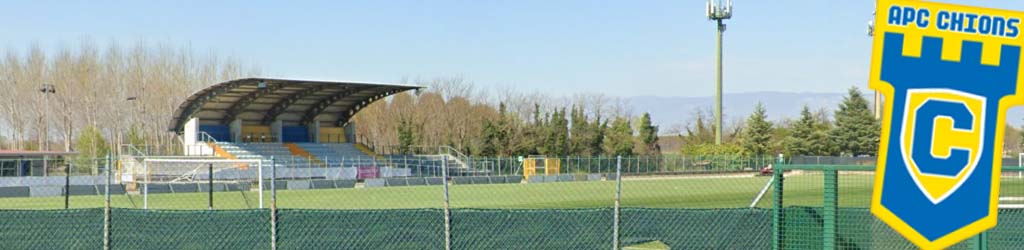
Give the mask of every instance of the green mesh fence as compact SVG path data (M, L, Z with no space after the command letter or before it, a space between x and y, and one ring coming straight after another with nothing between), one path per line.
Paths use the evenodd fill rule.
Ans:
M122 249L269 249L271 240L269 210L167 211L153 210L114 209L111 212L111 248ZM102 215L98 221L102 224Z
M665 160L623 162L633 173L623 173L621 190L617 190L617 175L572 170L557 176L510 182L508 176L451 176L448 187L450 195L450 241L453 249L611 249L616 238L622 249L722 249L914 249L913 245L869 213L875 170L870 166L830 165L777 165L774 173L761 173L756 162L737 170L671 172L671 167L654 165ZM277 238L278 249L445 249L446 240L443 184L415 183L409 179L389 179L378 187L366 180L345 187L319 188L322 180L286 172L278 185ZM141 197L136 193L112 195L110 249L271 249L272 240L270 209L258 209L253 190L214 192L215 210L205 210L209 196L202 192L156 194L149 199L152 210L139 210ZM71 210L0 210L0 249L102 249L104 240L103 195L76 195L69 198ZM983 235L956 245L950 249L1024 249L1024 174L1021 167L1003 167L998 226ZM1 208L48 209L64 207L64 196L0 198ZM617 192L621 192L617 239L614 203Z
M452 211L452 234L453 248L460 249L603 249L612 247L613 210L609 209L550 209L496 210L457 209Z
M776 181L775 193L781 193L780 199L772 199L776 207L777 224L773 237L777 237L772 244L778 244L779 249L814 249L823 248L846 249L912 249L916 247L871 214L869 210L874 180L874 166L826 165L791 165L781 167L785 174L781 181ZM983 234L955 245L948 249L1024 249L1024 205L1024 176L1020 167L1004 167L1000 187L1000 206L997 227Z
M714 209L668 209L626 208L622 211L622 226L621 237L622 245L626 246L648 242L659 241L674 249L765 249L771 247L771 210L758 208Z
M103 209L74 209L70 210L42 210L28 211L4 210L0 211L0 248L7 249L102 249L103 241Z
M437 209L389 210L299 210L286 209L278 211L279 215L278 241L279 249L444 249L444 242L442 211Z

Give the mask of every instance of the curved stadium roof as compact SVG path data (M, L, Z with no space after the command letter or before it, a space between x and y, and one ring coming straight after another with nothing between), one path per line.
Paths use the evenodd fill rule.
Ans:
M263 78L244 78L221 83L203 89L188 97L175 111L169 127L170 131L180 133L188 120L195 117L203 121L217 121L221 124L227 124L237 118L242 118L247 124L257 122L263 125L268 125L278 119L289 123L308 124L317 119L322 122L330 122L339 126L345 125L356 112L375 101L396 93L408 90L419 90L420 86L368 83L300 80Z

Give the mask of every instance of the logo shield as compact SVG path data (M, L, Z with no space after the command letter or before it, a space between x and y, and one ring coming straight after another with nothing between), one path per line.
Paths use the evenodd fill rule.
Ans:
M926 249L946 248L995 226L998 211L999 183L1006 110L1023 102L1024 87L1020 83L1021 47L1024 43L1020 27L1024 13L922 1L881 0L877 3L870 86L884 96L882 127L871 212L914 244Z

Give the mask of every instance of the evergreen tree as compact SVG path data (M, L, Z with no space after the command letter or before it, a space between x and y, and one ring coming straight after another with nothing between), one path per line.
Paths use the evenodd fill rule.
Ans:
M512 134L513 130L511 118L507 113L507 108L504 102L499 103L499 109L498 120L493 126L497 132L492 145L495 149L497 155L506 156L513 154L513 150L514 146L510 145L510 140L509 135Z
M411 154L413 153L411 148L416 142L415 128L413 122L407 117L400 117L398 123L396 127L399 145L399 154Z
M822 125L819 124L819 120L815 118L813 113L809 111L809 107L805 105L802 110L800 119L793 124L790 135L786 139L784 144L787 155L798 156L810 156L825 155L829 154L826 130L821 129Z
M481 144L477 153L478 155L492 157L490 156L495 156L499 153L497 147L500 133L499 129L488 119L484 121L481 138Z
M837 154L850 156L871 155L876 155L879 141L880 126L870 109L867 101L856 87L852 87L848 92L848 96L843 101L835 112L835 127L829 132L829 141L835 148Z
M526 124L523 133L524 139L517 153L519 155L531 155L542 154L541 151L543 148L544 141L547 134L544 121L545 117L541 113L539 104L535 103L532 121L533 120L531 124Z
M619 117L612 122L611 126L608 130L603 143L607 154L615 156L629 156L633 155L634 141L633 131L629 121L625 118Z
M578 108L574 105L571 110L570 117L571 120L569 144L569 155L583 155L587 154L587 148L588 140L592 133L585 114L584 115L583 110Z
M747 154L757 156L768 155L771 147L771 141L772 123L767 121L766 110L763 104L759 102L755 108L754 112L747 119L745 128L742 131L741 144Z
M550 156L564 156L568 154L569 146L568 140L569 138L569 134L568 121L565 116L565 109L563 109L554 111L550 117L547 128L548 132L548 138L547 142L548 152L543 153Z
M604 140L607 130L608 125L606 120L603 122L599 112L595 117L595 121L590 124L590 128L589 130L591 134L588 138L587 149L587 154L591 156L599 156L604 154Z
M652 124L651 118L649 113L645 112L641 116L638 127L640 140L641 144L642 142L641 149L644 150L640 153L647 155L656 155L660 154L660 147L658 144L658 127Z

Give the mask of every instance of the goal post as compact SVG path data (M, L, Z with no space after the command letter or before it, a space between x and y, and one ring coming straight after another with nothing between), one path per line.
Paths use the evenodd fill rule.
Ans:
M147 158L142 161L141 176L133 177L137 184L141 184L140 191L143 197L143 209L150 209L150 194L165 193L178 194L203 192L207 194L210 209L213 209L213 192L236 191L242 192L243 196L254 188L258 194L258 208L264 208L264 178L263 161L258 159L206 159L160 158Z

